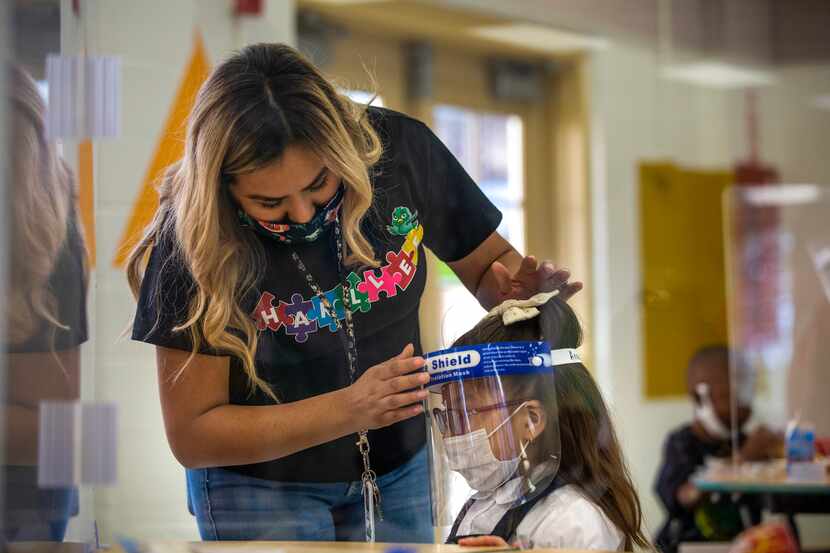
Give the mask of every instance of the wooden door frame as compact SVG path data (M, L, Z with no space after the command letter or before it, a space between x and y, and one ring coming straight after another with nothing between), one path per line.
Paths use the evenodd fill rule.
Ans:
M338 20L334 11L325 13L346 31L331 48L332 60L322 69L342 86L375 91L370 71L380 84L378 91L387 107L407 113L429 125L433 123L432 110L436 105L445 104L476 110L518 115L522 118L524 139L524 181L525 245L528 253L569 268L575 278L589 285L592 281L588 114L586 64L580 55L557 59L556 71L544 76L544 98L534 103L510 102L494 99L488 92L487 60L495 54L480 43L464 48L459 42L448 43L439 39L433 42L433 87L429 97L413 99L406 94L406 44L414 38L388 29L374 31L350 16ZM584 355L588 367L593 356L592 332L592 296L586 290L569 301L585 327ZM423 321L440 321L440 299L436 270L428 270L428 281L421 312ZM422 341L426 349L441 347L439 325L423 324ZM435 258L430 254L428 267L434 267ZM371 51L371 59L364 58L360 52Z

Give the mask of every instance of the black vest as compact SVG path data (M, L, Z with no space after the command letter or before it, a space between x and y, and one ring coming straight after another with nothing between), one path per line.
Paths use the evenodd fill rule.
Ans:
M558 477L553 480L549 486L536 496L519 506L511 509L506 512L489 535L500 537L506 542L510 543L518 528L524 518L533 508L537 503L558 489L563 487L567 484ZM485 534L475 534L463 536L458 536L457 532L460 525L469 510L476 500L472 497L462 508L454 523L446 542L448 544L457 544L459 539L471 537L477 537Z

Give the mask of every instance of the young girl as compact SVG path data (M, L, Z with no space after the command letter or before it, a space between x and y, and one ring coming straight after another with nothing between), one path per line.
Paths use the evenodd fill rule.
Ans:
M478 325L458 340L453 347L487 344L492 349L512 347L504 342L531 344L540 339L548 343L551 350L553 372L524 369L524 374L510 374L510 370L495 370L496 378L476 378L444 384L440 388L445 409L435 411L449 468L460 473L477 493L467 502L456 519L448 541L471 546L502 546L517 542L530 547L632 550L634 546L649 547L649 542L641 530L642 514L607 408L590 374L568 349L580 346L582 330L573 311L555 293L537 295L527 301L510 300L493 309ZM482 454L473 447L456 445L478 432L490 451ZM464 428L459 431L458 405L466 409ZM503 394L501 403L494 399L493 390ZM488 386L487 380L498 380L498 386ZM477 458L472 461L462 458L465 454Z

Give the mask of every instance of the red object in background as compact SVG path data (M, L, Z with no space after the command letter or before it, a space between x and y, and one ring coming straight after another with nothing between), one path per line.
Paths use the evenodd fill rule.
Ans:
M243 15L253 15L257 16L262 14L263 6L262 0L236 0L234 6L234 13L236 16Z
M738 339L743 348L759 349L778 340L778 323L780 304L780 263L776 232L779 221L778 207L773 206L761 208L743 205L735 211L734 232L739 241L748 246L740 253L741 257L736 269L742 273L738 279L743 289L738 291L743 333ZM746 92L746 118L749 160L736 163L734 169L735 185L749 187L771 185L780 182L777 169L760 161L760 137L757 118L757 97L754 89Z
M779 211L777 206L758 207L741 204L734 214L735 234L745 247L738 254L742 256L736 268L742 273L738 279L742 288L739 292L742 327L742 334L739 338L742 347L757 350L778 340L780 297L780 261L777 229L779 225ZM736 164L734 170L736 186L760 187L778 183L778 174L775 168L751 160Z
M830 457L830 436L826 437L817 437L815 441L815 445L816 451L819 455L826 457Z
M739 535L729 553L799 553L799 548L791 530L786 524L779 522L772 522L759 525L749 529Z
M779 183L779 176L777 171L774 167L765 165L757 161L750 161L746 162L740 162L736 164L734 169L736 184L741 185L764 185Z

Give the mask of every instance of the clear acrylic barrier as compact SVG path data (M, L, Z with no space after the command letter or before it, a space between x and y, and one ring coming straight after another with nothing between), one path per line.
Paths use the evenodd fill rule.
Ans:
M427 413L433 522L442 532L465 515L470 497L498 496L503 503L520 506L543 493L556 477L561 457L561 449L553 361L547 342L508 342L477 345L465 345L427 354L427 368L432 377Z
M755 448L769 450L762 457L783 458L786 454L783 440L788 423L798 420L802 426L814 427L820 450L821 438L830 435L830 306L830 192L825 186L805 185L738 187L727 190L724 197L730 342L732 346L731 373L733 456L735 461L743 461L746 475L763 473L767 479L786 479L786 463L778 462L776 475L772 476L752 465L751 444L756 429L765 424L778 438L778 445ZM751 407L752 416L743 433L736 421L740 407Z

